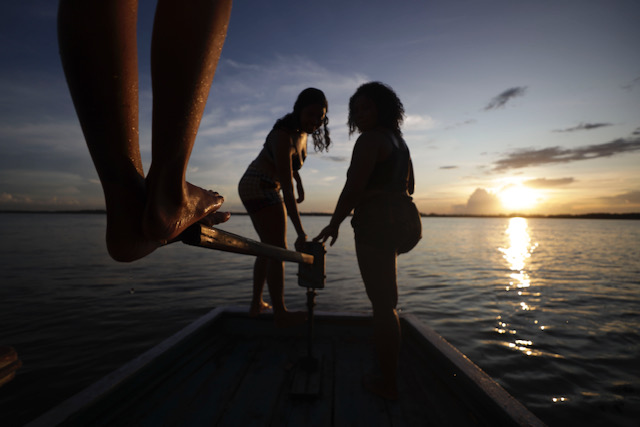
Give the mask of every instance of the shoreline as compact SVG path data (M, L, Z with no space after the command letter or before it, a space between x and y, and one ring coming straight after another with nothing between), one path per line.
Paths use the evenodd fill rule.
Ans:
M515 217L530 218L557 219L607 219L640 220L640 212L638 213L599 213L577 214L557 214L553 215L512 213L508 214L484 215L452 214L420 213L421 217L426 218L511 218ZM98 209L94 210L86 209L88 210L0 210L0 214L100 214L105 215L107 210ZM330 217L332 213L316 212L301 212L300 216L325 216ZM245 215L249 215L245 212L231 212L231 216Z

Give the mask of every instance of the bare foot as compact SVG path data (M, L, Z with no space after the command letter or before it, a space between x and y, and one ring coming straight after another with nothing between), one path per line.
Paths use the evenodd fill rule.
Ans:
M144 233L149 239L165 243L175 238L187 228L209 216L219 209L224 201L223 197L216 192L206 190L186 182L182 194L179 199L174 199L161 188L153 185L147 179L147 199L142 224ZM220 219L228 219L228 215L214 215L206 221Z
M383 378L375 376L370 374L365 374L362 379L362 384L365 389L366 390L376 395L385 399L394 401L398 399L398 390L396 384L387 384Z
M264 311L272 309L272 306L264 301L261 301L257 304L252 304L250 308L249 315L251 318L256 317Z
M297 326L302 324L306 322L307 318L307 313L303 311L297 311L293 312L287 311L283 311L285 312L274 313L274 322L277 328L281 328Z
M116 185L105 184L105 197L107 208L107 226L106 237L107 249L110 255L114 260L122 262L131 262L145 257L163 244L158 240L150 239L143 231L143 220L145 209L146 191L144 179L140 176L138 185L121 187ZM200 220L205 224L209 226L225 222L230 218L230 213L214 211ZM209 191L208 194L217 195L216 199L221 196Z
M144 257L162 245L158 242L151 240L142 233L142 220L145 203L145 186L144 179L140 175L139 179L133 179L139 183L133 186L129 185L123 186L113 185L108 183L103 186L107 211L107 220L106 239L107 249L110 255L114 260L122 262L131 262Z
M224 223L230 219L231 213L229 212L221 212L217 211L208 215L200 220L199 222L207 226L211 227L217 224Z

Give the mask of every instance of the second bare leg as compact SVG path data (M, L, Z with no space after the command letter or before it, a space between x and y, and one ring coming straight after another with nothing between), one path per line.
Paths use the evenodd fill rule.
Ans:
M189 226L214 213L221 205L224 200L219 194L194 186L186 181L186 170L210 88L225 39L231 10L231 0L197 0L186 2L177 2L170 0L160 0L157 5L152 43L152 78L153 100L152 139L152 161L146 181L147 197L143 226L145 234L151 239L163 242L174 238Z

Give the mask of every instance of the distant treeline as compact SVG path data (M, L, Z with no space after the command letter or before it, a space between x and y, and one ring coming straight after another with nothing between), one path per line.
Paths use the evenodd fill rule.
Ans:
M471 215L439 214L432 213L428 214L421 213L421 217L432 217L437 218L441 217L478 218L510 218L514 217L533 218L582 219L615 219L636 220L640 219L640 213L594 213L575 215L568 214L548 215L515 214L501 215ZM0 213L27 214L106 214L106 210L42 210L38 211L22 210L0 210ZM302 212L301 215L306 216L331 216L331 213L315 212ZM247 215L247 212L231 212L232 215Z
M570 214L547 215L531 214L486 215L460 215L446 214L444 215L431 213L429 214L421 214L422 217L457 217L466 218L470 217L487 218L510 218L514 217L531 218L570 219L629 219L636 220L640 219L640 213L625 213L621 214L613 213L594 213L574 215Z

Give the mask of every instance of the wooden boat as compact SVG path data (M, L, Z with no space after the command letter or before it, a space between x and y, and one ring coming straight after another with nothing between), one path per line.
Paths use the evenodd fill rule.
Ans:
M371 318L362 314L316 313L308 327L276 328L269 314L250 319L244 310L223 307L215 309L189 326L75 396L31 422L30 426L76 425L86 426L145 425L213 426L218 425L249 426L425 426L538 426L545 425L485 373L439 335L410 315L401 316L403 338L399 375L400 396L397 401L387 401L364 390L361 384L363 374L374 369L375 360L371 335Z

